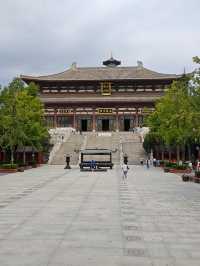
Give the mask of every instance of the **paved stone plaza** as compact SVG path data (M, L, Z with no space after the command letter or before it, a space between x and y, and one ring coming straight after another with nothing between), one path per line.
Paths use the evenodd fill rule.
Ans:
M0 266L115 266L131 266L135 265L154 266L172 265L177 266L200 266L200 184L182 182L180 176L168 173L164 173L159 169L147 169L140 166L132 166L126 183L121 182L121 173L118 167L107 172L80 172L79 169L64 170L62 166L46 166L21 173L0 176Z

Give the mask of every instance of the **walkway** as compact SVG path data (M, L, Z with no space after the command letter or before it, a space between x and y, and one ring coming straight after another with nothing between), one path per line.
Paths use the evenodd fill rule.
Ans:
M159 169L152 169L148 170L140 166L132 166L126 183L121 182L121 174L119 168L105 172L79 172L78 168L68 171L64 170L62 166L46 166L37 169L33 169L26 172L0 176L0 266L7 266L137 266L172 266L199 266L200 256L199 248L200 244L200 185L193 183L184 183L179 176L163 172Z

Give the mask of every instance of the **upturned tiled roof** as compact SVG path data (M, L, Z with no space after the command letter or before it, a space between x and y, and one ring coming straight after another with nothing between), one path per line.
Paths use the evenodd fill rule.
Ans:
M104 96L98 97L56 97L46 96L46 98L43 94L40 98L42 102L47 104L50 103L56 103L54 102L61 103L94 103L98 102L103 103L117 103L119 104L123 102L123 103L134 102L138 103L143 102L154 102L159 99L160 99L161 96L160 95L154 96L141 96L139 95L135 96L135 95L127 97L114 97L110 96L102 97Z
M91 81L112 80L127 80L156 79L176 79L180 77L180 75L170 74L164 74L153 71L143 67L79 67L73 67L75 68L70 68L63 72L56 74L44 76L32 76L20 75L21 79L25 81L85 81Z

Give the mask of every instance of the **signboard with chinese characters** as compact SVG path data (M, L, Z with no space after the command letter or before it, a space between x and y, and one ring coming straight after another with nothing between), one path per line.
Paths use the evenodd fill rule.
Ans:
M112 114L113 113L113 109L111 108L98 108L97 111L98 114Z
M107 96L111 95L112 89L111 82L103 81L105 82L101 82L101 94L105 96Z
M58 108L57 113L62 114L69 114L73 113L73 109L59 109Z

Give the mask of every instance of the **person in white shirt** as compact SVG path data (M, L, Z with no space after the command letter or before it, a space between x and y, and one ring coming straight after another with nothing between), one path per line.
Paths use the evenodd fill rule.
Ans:
M127 179L127 175L129 168L127 164L123 163L122 168L123 176L123 180Z

